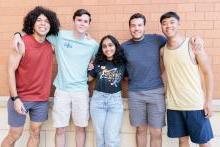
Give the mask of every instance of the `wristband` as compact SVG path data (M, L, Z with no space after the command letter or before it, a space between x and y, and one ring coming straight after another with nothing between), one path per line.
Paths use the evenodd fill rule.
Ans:
M22 39L22 36L20 32L15 32L14 35L19 34Z
M14 100L19 99L19 96L11 97L13 96L10 97L12 101L16 101Z

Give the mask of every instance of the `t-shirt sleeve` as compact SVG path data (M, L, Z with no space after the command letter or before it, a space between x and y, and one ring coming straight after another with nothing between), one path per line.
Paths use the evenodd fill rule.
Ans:
M99 45L96 41L94 48L94 51L92 56L92 60L94 60L97 53L98 51Z
M159 44L160 48L164 46L165 45L167 40L164 36L160 35L157 35L157 40Z
M92 76L94 78L98 77L97 76L98 70L98 66L96 64L94 67L94 69L93 69L88 72L90 76Z
M47 36L47 40L54 46L56 47L57 45L58 40L59 36L59 33L58 36L54 35L51 35Z
M124 43L121 44L121 49L124 54L125 49L124 48Z

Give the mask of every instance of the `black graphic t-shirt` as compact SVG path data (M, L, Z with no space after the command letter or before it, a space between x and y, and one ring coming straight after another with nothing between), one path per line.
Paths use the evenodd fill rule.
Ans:
M122 66L115 66L112 62L108 61L110 62L105 62L105 64L101 65L94 65L94 69L89 72L89 73L92 77L96 78L96 83L95 90L107 93L115 93L120 91L121 89L121 80L123 79L125 72L125 66L121 65Z

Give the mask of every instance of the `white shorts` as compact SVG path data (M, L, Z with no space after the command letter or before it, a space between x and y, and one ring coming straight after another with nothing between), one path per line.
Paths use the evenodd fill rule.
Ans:
M52 114L53 120L53 126L56 128L65 127L69 125L70 118L71 112L72 114L72 118L75 125L79 127L85 127L88 125L89 115L89 92L87 91L81 91L67 92L60 90L57 89L55 92L54 97L54 101Z

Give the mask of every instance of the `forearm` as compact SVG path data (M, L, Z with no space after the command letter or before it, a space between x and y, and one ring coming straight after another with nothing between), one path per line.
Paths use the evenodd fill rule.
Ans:
M22 102L19 98L17 93L16 85L15 70L17 69L16 67L14 71L14 68L9 66L8 74L9 80L9 84L10 96L13 97L12 100L14 104L14 110L18 113L24 115L26 115L27 112Z
M163 56L164 52L163 54L164 50L165 49L161 48L160 53L160 59L159 63L160 61L160 65L161 77L164 73L165 69L163 58Z
M14 96L12 97L18 96L16 87L16 83L15 72L13 69L9 69L8 71L9 85L10 96Z
M165 68L164 64L162 60L160 60L160 65L161 77L163 81L164 84L167 80L165 69Z
M163 63L160 63L160 67L161 75L163 75L165 71L165 67L164 67Z
M92 76L88 75L88 82L91 82L94 78Z
M204 76L205 84L205 91L206 95L205 93L206 100L207 102L211 102L211 101L213 97L213 90L214 88L213 75L211 71Z

